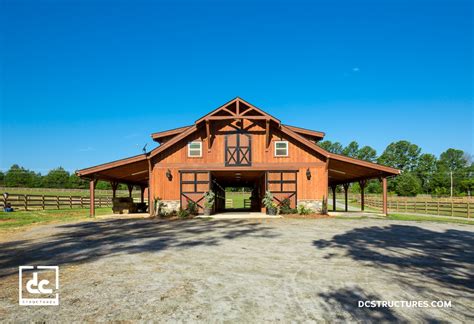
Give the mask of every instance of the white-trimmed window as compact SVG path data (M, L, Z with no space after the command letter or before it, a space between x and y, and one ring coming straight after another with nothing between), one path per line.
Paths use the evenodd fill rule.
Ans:
M288 141L275 141L274 144L274 153L275 157L287 157L288 155Z
M188 142L188 157L202 157L202 143L203 142L199 141Z

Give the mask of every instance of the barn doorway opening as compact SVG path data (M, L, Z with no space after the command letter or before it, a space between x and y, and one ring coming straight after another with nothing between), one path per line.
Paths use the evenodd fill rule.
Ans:
M239 171L219 171L211 172L212 184L212 189L216 195L216 204L215 206L216 212L232 212L239 211L258 212L262 211L261 201L265 192L265 171Z

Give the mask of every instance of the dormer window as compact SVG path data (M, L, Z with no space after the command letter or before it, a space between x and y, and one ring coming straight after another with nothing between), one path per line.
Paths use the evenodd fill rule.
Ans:
M288 155L288 141L275 141L274 144L274 153L275 157L287 157Z
M202 142L198 141L195 141L188 143L188 157L202 157Z

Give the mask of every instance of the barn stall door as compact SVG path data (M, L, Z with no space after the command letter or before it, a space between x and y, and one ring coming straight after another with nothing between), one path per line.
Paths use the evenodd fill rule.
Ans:
M204 205L204 193L210 190L210 172L206 171L180 171L180 203L181 208L186 209L190 200L196 203L198 207L198 211L202 212Z
M267 171L266 176L266 190L270 191L274 197L274 201L277 205L281 205L282 201L285 199L290 199L290 206L295 209L297 205L297 171Z
M227 134L225 137L225 166L251 166L251 135L247 133L243 132L234 132L236 133Z

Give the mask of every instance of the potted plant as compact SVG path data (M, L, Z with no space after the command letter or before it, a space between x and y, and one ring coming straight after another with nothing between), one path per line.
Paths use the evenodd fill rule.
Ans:
M212 212L214 205L215 197L215 193L211 190L204 194L204 214L205 216L209 216L213 213Z
M269 215L276 215L277 213L277 206L274 202L273 199L273 195L268 191L267 190L262 200L262 202L266 208L268 216Z

